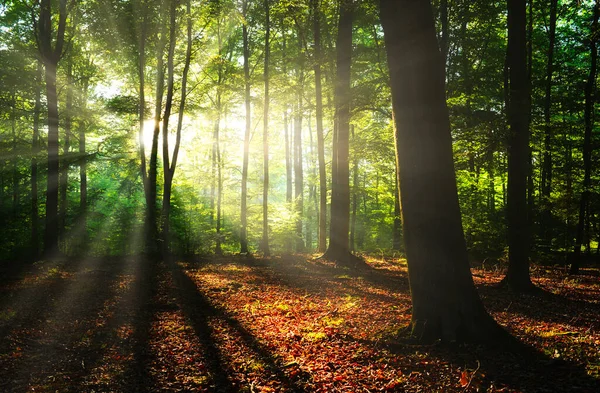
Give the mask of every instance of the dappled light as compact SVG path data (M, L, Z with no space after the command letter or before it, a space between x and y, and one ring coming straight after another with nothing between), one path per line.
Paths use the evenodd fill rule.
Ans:
M600 392L600 212L597 101L600 0L495 1L331 0L12 0L0 4L0 392L154 392L259 393L282 392L482 392L493 393Z

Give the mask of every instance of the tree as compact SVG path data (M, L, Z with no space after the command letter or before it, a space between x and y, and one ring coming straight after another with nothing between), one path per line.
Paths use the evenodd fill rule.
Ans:
M585 219L589 219L590 212L591 174L592 164L591 160L592 152L592 130L594 125L593 119L596 85L598 52L597 54L598 26L600 11L600 1L596 0L594 4L593 19L590 40L590 65L588 77L585 87L585 112L584 117L585 127L583 149L584 171L583 187L579 204L579 217L577 225L576 239L574 246L574 253L569 273L574 275L579 273L581 248L583 243Z
M48 130L48 168L46 198L46 221L44 243L44 253L51 254L58 251L58 243L59 223L58 219L59 185L59 123L58 100L56 83L57 69L58 64L64 53L65 33L67 22L67 0L59 0L59 11L56 34L54 38L52 0L41 0L40 5L39 17L35 22L36 39L41 57L44 64L47 108Z
M244 0L242 4L242 15L243 19L242 34L243 38L244 80L244 93L245 115L244 150L243 156L241 190L241 222L240 245L240 252L244 254L248 253L247 215L247 199L248 167L251 124L250 80L250 72L249 55L250 57L248 34L248 1Z
M317 151L319 167L319 225L318 252L325 252L327 247L327 180L325 160L325 155L323 121L323 115L321 62L322 60L320 14L319 0L311 0L313 19L314 56L315 94L315 109L317 142Z
M530 102L529 95L526 48L526 7L525 0L508 0L508 46L507 59L509 71L509 105L508 112L509 132L508 173L508 231L509 265L507 274L504 281L513 291L530 291L534 287L530 280L529 269L530 225L528 217L527 191L528 187L529 158L529 110Z
M409 270L409 279L413 304L412 333L423 340L489 340L498 336L502 331L485 310L480 300L472 280L462 228L456 185L448 111L445 100L445 77L443 59L437 44L432 9L428 1L380 0L380 16L384 31L392 93L397 155L399 165L398 178L405 233L404 239Z
M263 120L263 207L263 223L261 249L264 256L270 256L269 239L268 208L269 186L269 102L270 98L269 93L269 72L270 50L270 0L264 0L265 21L264 64L264 70L263 74L264 84L264 97Z
M176 41L176 26L177 2L173 1L171 5L170 16L170 43L168 57L168 83L167 102L163 124L163 161L164 183L163 187L162 222L163 255L167 255L170 250L170 222L172 187L178 160L181 143L181 137L186 100L187 90L187 82L192 53L192 21L190 0L186 1L186 31L187 41L184 64L181 80L181 94L178 113L178 120L176 130L176 139L171 160L170 155L168 140L169 133L168 128L168 122L170 115L173 94L174 74L174 67L173 60Z
M334 137L334 150L332 178L332 190L330 236L330 246L324 256L328 259L347 263L351 258L349 242L350 210L349 165L350 115L350 102L352 38L353 0L343 0L340 5L340 15L336 48L337 54L337 70L335 96L336 114L336 123Z

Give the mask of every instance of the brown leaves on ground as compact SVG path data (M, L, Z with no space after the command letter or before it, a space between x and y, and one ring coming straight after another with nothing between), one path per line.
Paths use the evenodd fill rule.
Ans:
M597 392L600 385L600 286L597 269L584 269L584 274L571 279L561 269L537 268L532 273L534 282L545 291L541 295L517 295L495 287L501 276L498 271L474 270L476 283L488 309L501 324L526 344L523 351L513 352L470 345L418 345L401 337L411 317L406 267L400 260L367 259L369 267L355 271L299 256L266 260L236 257L194 263L184 262L153 265L140 259L96 259L38 263L26 273L5 278L0 285L0 332L5 338L0 345L0 392L93 392L433 392L561 392L566 391Z

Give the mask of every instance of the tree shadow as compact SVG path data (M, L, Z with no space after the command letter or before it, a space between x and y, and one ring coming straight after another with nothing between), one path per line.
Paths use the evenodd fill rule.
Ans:
M196 334L204 345L205 353L213 379L215 391L226 392L238 391L229 375L228 369L223 360L223 356L215 341L214 333L210 323L213 318L223 321L240 337L244 345L252 351L265 365L266 370L283 385L284 392L305 392L299 381L291 379L284 371L284 366L261 342L236 319L224 309L216 305L198 289L195 283L176 262L170 261L168 266L173 278L183 310L190 322Z
M358 342L378 350L387 350L393 355L410 357L418 353L430 359L438 359L454 368L456 379L450 382L456 384L457 389L450 389L446 385L446 390L459 390L464 392L491 391L498 389L503 391L544 392L567 392L594 393L600 391L600 380L588 375L583 365L554 358L538 351L534 348L516 340L507 346L491 345L485 346L470 344L446 344L418 345L409 337L389 337L375 341L347 336L343 339L349 343ZM438 362L413 362L410 368L403 370L404 375L437 373ZM468 385L458 388L462 370L466 372Z

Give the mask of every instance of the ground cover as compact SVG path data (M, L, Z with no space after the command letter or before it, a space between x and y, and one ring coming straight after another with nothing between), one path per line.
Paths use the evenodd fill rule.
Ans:
M475 345L419 345L402 337L402 330L410 320L410 302L406 267L402 260L367 258L368 268L355 271L304 256L283 257L266 260L236 256L202 261L178 261L153 265L139 258L89 259L38 262L22 273L10 268L2 271L0 289L0 392L189 392L405 392L600 392L600 281L598 269L587 268L582 275L569 278L561 267L534 267L533 280L544 291L534 295L517 295L495 287L503 275L497 266L473 269L475 280L486 307L501 324L524 343L523 348L486 348Z

